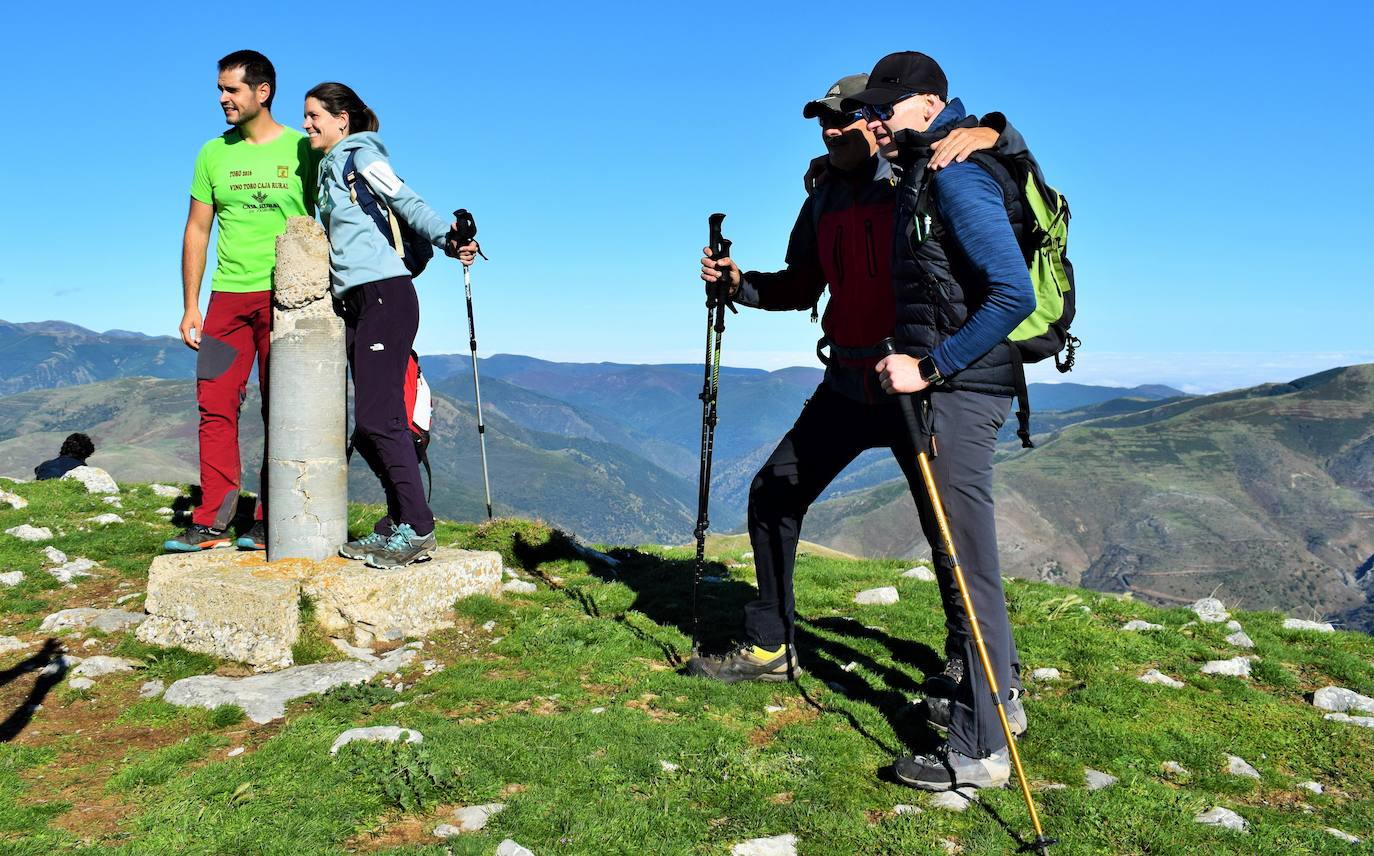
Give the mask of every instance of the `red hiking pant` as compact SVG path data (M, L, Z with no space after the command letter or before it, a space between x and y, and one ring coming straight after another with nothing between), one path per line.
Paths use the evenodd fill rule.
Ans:
M193 513L192 522L218 529L226 529L233 519L241 486L241 468L239 444L239 416L256 356L265 428L268 408L267 367L271 318L270 291L245 293L213 292L205 316L197 362L197 400L200 417L199 436L201 503ZM266 495L265 447L255 519L263 519L262 497Z

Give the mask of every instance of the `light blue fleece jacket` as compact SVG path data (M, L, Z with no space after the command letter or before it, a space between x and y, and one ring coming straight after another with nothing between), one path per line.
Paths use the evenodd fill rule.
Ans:
M375 222L351 197L344 170L350 153L354 151L357 180L366 180L371 191L406 223L440 249L444 247L451 220L439 214L410 188L399 180L390 166L386 148L374 132L361 132L344 137L320 162L318 186L318 211L330 243L330 270L333 292L340 296L349 289L369 282L409 275L404 263Z

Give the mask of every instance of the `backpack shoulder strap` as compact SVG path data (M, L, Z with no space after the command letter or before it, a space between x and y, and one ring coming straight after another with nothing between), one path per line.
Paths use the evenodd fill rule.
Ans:
M399 255L404 259L405 251L400 229L399 220L380 198L375 195L368 184L365 177L360 175L356 165L356 149L349 153L344 166L344 176L350 192L350 198L368 214Z

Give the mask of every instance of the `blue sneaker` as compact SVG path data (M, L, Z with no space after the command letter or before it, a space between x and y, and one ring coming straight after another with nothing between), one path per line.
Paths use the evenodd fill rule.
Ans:
M259 520L246 532L242 533L236 541L236 545L239 550L261 551L266 549L266 530L264 521Z
M433 531L425 535L418 535L409 524L400 524L394 528L391 534L380 548L370 550L364 561L368 566L381 569L391 569L430 559L437 542Z
M192 524L178 536L164 542L164 550L168 552L195 552L227 546L232 540L226 531L216 529L198 524Z

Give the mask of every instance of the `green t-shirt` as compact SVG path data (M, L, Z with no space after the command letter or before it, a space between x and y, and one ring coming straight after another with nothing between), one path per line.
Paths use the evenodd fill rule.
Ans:
M320 156L310 148L306 136L286 126L274 141L262 144L247 144L236 127L203 145L196 159L190 195L196 200L213 206L218 219L217 262L212 279L212 290L228 292L254 292L270 290L275 262L275 238L284 232L288 216L313 216L317 166Z

